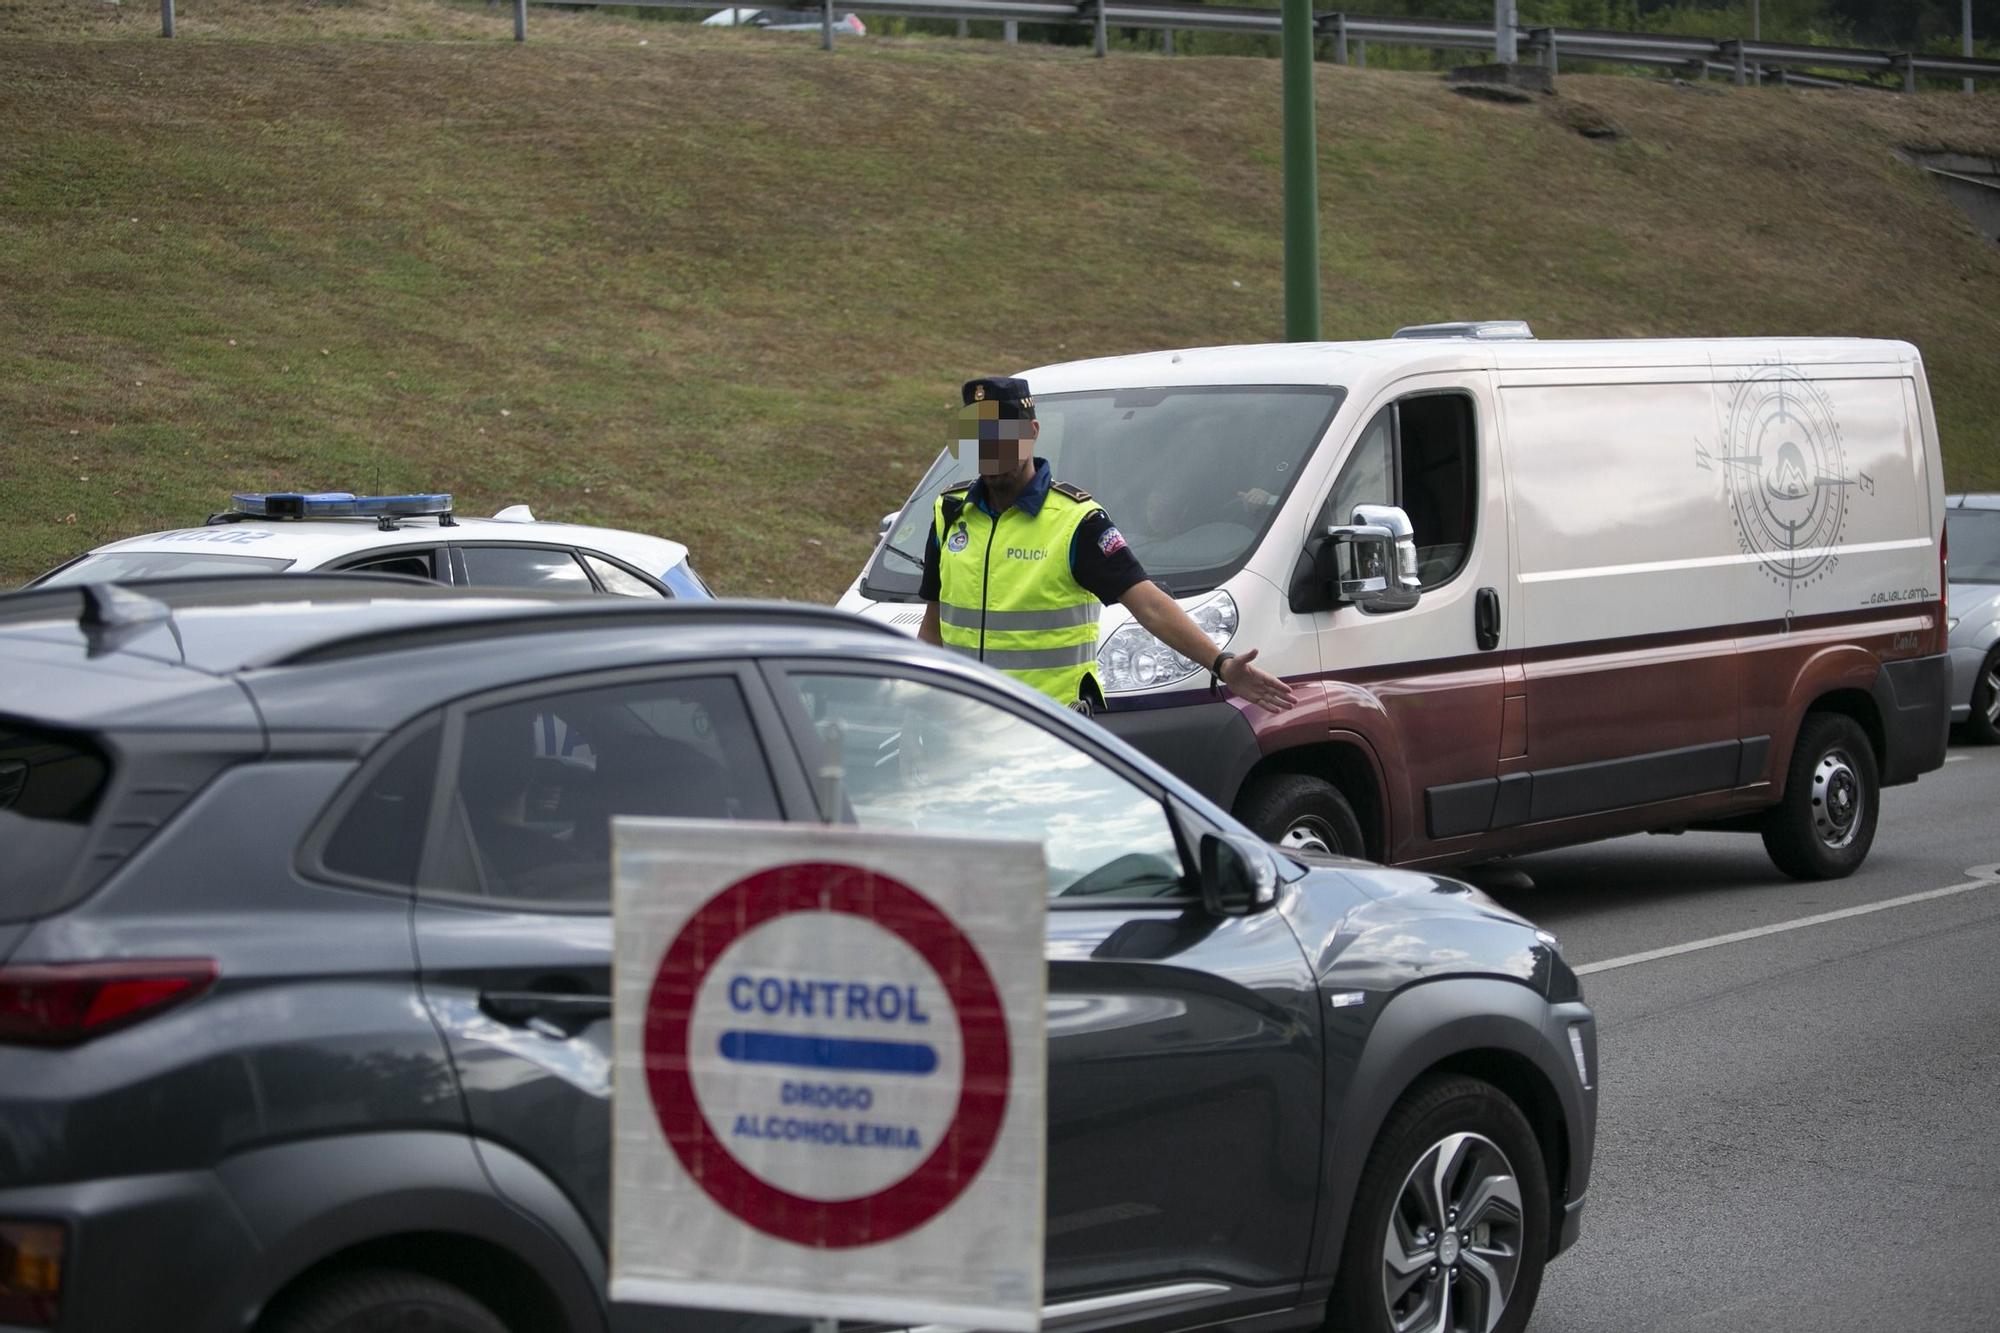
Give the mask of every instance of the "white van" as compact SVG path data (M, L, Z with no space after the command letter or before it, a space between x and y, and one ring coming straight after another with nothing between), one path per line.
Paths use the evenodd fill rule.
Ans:
M1210 694L1205 670L1164 648L1116 606L1105 609L1099 655L1104 725L1181 774L1275 842L1401 864L1453 864L1645 830L1718 827L1760 831L1777 865L1802 879L1850 874L1872 843L1881 786L1911 781L1942 764L1948 723L1942 467L1922 360L1910 344L1852 338L1539 342L1518 321L1414 327L1384 341L1188 349L1028 369L1042 430L1037 452L1106 507L1148 570L1220 643L1262 649L1261 664L1293 683L1300 706L1276 716ZM936 495L975 470L946 451L929 470L840 604L915 631L921 562Z

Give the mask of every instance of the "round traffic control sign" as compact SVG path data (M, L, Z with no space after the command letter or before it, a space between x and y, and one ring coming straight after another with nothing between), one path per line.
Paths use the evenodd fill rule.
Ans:
M975 946L945 914L914 889L882 873L850 865L816 862L771 867L731 884L695 911L668 946L652 983L643 1035L647 1085L662 1132L686 1172L718 1206L760 1232L804 1246L833 1250L885 1242L912 1231L944 1212L976 1178L996 1143L1006 1109L1010 1069L1008 1029L997 989Z

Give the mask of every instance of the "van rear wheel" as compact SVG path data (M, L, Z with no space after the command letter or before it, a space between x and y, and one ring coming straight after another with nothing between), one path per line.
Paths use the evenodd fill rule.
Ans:
M1872 845L1879 808L1879 781L1875 755L1867 735L1855 721L1841 714L1809 714L1795 744L1782 801L1766 813L1762 833L1767 851L1779 869L1798 880L1822 880L1846 877L1859 867Z
M1367 854L1359 821L1348 799L1330 783L1310 775L1285 773L1266 776L1249 785L1237 803L1236 815L1261 837L1280 846L1298 850L1361 857Z

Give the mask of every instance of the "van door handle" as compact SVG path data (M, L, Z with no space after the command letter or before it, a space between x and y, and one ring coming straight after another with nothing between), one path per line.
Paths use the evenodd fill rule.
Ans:
M1478 590L1476 601L1476 637L1478 648L1483 651L1495 649L1500 643L1501 619L1500 601L1497 591L1491 587L1485 587Z
M511 1026L525 1026L548 1036L573 1036L592 1023L610 1017L611 996L541 991L487 991L480 994L480 1009L489 1016Z

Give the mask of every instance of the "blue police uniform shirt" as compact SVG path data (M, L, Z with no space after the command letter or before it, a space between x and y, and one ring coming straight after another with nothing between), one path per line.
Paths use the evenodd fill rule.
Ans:
M1143 567L1102 508L1095 508L1081 521L1073 537L1070 554L1071 571L1078 584L1104 604L1114 604L1133 587L1149 578ZM1036 457L1034 477L1013 503L1031 517L1038 517L1054 479L1047 460ZM940 597L939 550L934 522L928 531L919 598L935 603ZM967 502L992 517L998 518L988 498L984 478L976 479L967 494Z

